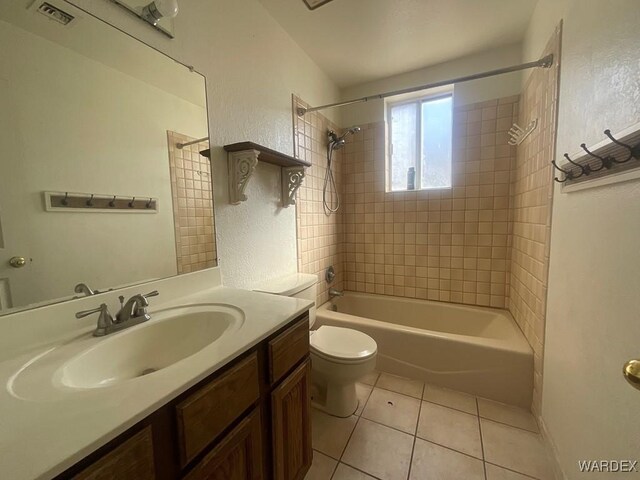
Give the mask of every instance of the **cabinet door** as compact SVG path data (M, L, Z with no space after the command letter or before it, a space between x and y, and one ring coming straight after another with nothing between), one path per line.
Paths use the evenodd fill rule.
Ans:
M155 474L153 452L152 428L148 426L104 456L75 476L72 480L117 480L121 479L154 480Z
M302 480L311 466L312 460L310 401L310 361L308 358L272 392L272 415L274 480Z
M261 419L257 408L243 420L230 433L226 435L216 448L209 453L187 476L185 480L259 480L263 479Z

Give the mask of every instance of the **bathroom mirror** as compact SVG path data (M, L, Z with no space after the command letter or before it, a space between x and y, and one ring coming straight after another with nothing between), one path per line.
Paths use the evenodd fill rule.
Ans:
M33 306L60 301L91 293L81 283L98 292L211 267L217 265L210 161L198 153L209 146L205 140L178 149L177 143L189 143L208 136L205 77L62 0L14 0L0 4L0 142L3 147L0 157L0 315Z

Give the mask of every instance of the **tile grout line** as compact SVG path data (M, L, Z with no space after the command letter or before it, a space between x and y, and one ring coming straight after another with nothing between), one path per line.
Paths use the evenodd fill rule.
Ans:
M485 461L485 463L489 464L490 465L495 466L513 473L529 478L533 480L541 480L537 478L539 477L534 477L528 474L522 473L524 472L517 471L511 468L492 462Z
M479 418L496 423L502 425L520 430L526 432L536 435L541 435L540 431L536 432L525 428L520 427L507 423L490 418L481 415L477 415L479 416Z
M379 373L372 385L360 382L371 389L365 401L359 414L353 413L356 417L356 421L347 441L338 458L332 473L329 478L333 479L341 463L355 470L378 480L374 475L343 461L347 448L361 419L363 418L368 421L404 434L413 436L413 442L408 472L407 476L407 480L410 478L417 439L439 446L473 459L481 460L474 456L445 445L422 438L418 434L418 430L422 407L423 402L440 406L451 410L469 415L474 415L467 411L439 403L424 399L425 392L428 386L426 382L423 382L421 398L378 386L382 372ZM371 419L363 416L366 407L375 389L379 389L388 392L419 401L418 418L414 429L413 434ZM508 471L522 475L533 480L540 480L529 475L495 463L486 460L481 421L482 419L529 433L535 435L540 435L540 433L520 427L489 418L480 415L479 401L479 397L474 396L476 411L475 415L477 418L480 436L481 449L484 475L485 480L487 479L487 464L502 468Z
M387 388L376 386L374 387L388 392L389 392L404 396L410 398L421 400L423 399L421 397L417 397L393 390ZM422 391L424 392L424 385Z
M483 436L482 432L480 412L478 400L476 396L476 407L478 415L477 417L479 432L481 448L482 456L482 462L485 480L487 480L486 458L485 456Z
M376 380L371 387L371 391L364 404L360 414L356 415L357 419L346 443L339 457L338 462L334 471L329 480L331 480L335 474L340 463L344 463L342 460L348 446L360 420L373 391L377 383L380 376L379 372ZM350 465L352 468L356 468ZM365 471L361 473L366 473Z
M417 433L419 425L422 406L423 401L422 398L424 395L426 387L426 382L423 382L420 401L419 402L419 406L418 415L414 431L412 448L407 476L407 480L409 480L411 476L411 472L413 464L413 460L417 438Z

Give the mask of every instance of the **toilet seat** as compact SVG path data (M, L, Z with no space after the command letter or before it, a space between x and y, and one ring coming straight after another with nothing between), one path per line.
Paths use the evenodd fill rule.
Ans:
M369 336L356 330L346 328L327 326L322 326L318 329L310 332L310 348L312 353L331 362L343 364L352 364L363 363L375 356L377 352L377 343Z

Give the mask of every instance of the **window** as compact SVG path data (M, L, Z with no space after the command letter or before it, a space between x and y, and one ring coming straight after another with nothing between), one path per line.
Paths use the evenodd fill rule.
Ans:
M444 94L425 96L404 101L390 102L387 105L389 132L389 146L388 191L398 191L447 188L452 187L451 174L452 152L452 118L453 96L450 92Z

